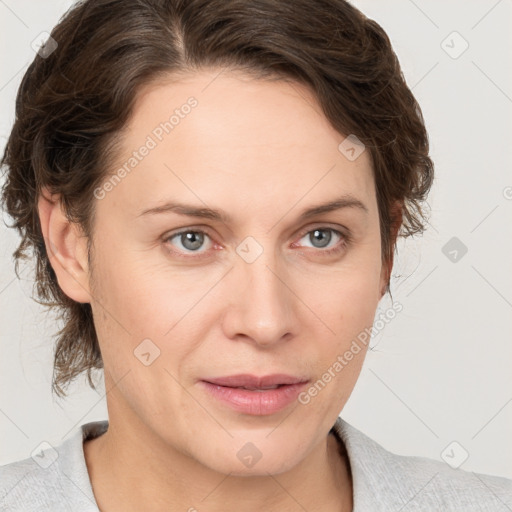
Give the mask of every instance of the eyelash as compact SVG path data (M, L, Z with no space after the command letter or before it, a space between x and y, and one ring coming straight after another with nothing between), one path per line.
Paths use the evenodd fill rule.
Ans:
M348 234L327 226L321 226L319 227L311 228L301 232L299 236L299 240L303 238L306 235L315 231L330 231L340 236L341 240L336 247L329 249L318 249L318 251L324 255L333 255L339 253L348 247L352 241L352 237ZM210 235L205 231L201 229L187 228L164 237L164 242L169 242L173 239L185 233L197 233L205 235L211 239ZM179 257L190 259L191 258L200 258L204 255L195 256L188 254L186 255L179 251L171 250L171 252Z

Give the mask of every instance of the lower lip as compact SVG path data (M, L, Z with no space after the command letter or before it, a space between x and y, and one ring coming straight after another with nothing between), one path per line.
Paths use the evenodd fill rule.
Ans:
M208 393L237 411L248 414L260 416L273 414L282 410L296 400L299 393L307 384L307 382L290 385L284 385L278 388L261 391L254 391L217 385L202 380L201 383Z

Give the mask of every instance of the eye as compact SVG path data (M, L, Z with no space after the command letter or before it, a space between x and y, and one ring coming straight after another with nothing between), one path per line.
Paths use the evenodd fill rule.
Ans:
M175 244L176 244L179 250L178 252L186 252L201 253L206 251L198 251L204 245L205 241L205 237L209 239L209 235L203 231L197 230L188 229L174 234L166 238L165 241L170 243L174 240L176 240Z
M210 236L204 231L200 229L193 229L189 228L167 236L163 241L174 247L171 251L178 256L187 257L193 257L194 252L199 257L204 255L212 247L213 243ZM311 244L313 249L317 249L321 254L326 255L337 253L345 249L351 239L349 235L345 234L338 230L326 226L322 226L311 230L303 232L299 241L304 239ZM293 243L293 247L304 245L297 243ZM210 244L205 244L206 239L210 240Z
M329 254L338 252L344 249L347 245L349 241L349 236L344 234L338 230L323 226L309 231L303 234L300 240L304 239L312 244L313 248L320 249L322 253ZM334 239L335 244L330 245ZM335 243L337 239L339 243ZM328 250L324 248L329 247Z

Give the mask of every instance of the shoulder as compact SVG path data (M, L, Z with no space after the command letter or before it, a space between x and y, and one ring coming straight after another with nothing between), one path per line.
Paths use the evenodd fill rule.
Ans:
M429 511L433 510L454 511L484 511L495 512L512 510L512 480L502 477L472 472L453 468L443 461L417 456L405 456L392 453L351 425L339 418L334 427L339 436L344 442L351 465L354 491L354 512L368 508L372 510L386 510ZM357 508L358 501L361 506Z
M50 510L56 512L75 510L94 512L98 511L92 491L83 452L83 440L85 435L90 435L91 431L100 432L106 429L106 422L94 422L82 426L74 435L57 447L53 447L46 443L35 453L31 457L0 466L0 512L32 512L44 510Z
M0 511L14 511L23 510L27 512L39 510L41 506L55 506L55 510L60 510L54 498L61 493L62 481L56 464L45 469L37 464L33 458L23 459L0 467ZM41 458L47 457L51 455L46 453Z

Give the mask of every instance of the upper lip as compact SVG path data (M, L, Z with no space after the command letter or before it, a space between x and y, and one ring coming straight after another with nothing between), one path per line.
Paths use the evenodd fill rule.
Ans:
M215 378L202 379L205 381L217 385L229 387L247 387L256 389L268 387L276 385L287 385L307 382L309 379L283 374L274 374L262 376L257 376L249 374L239 374L235 375L227 376Z

